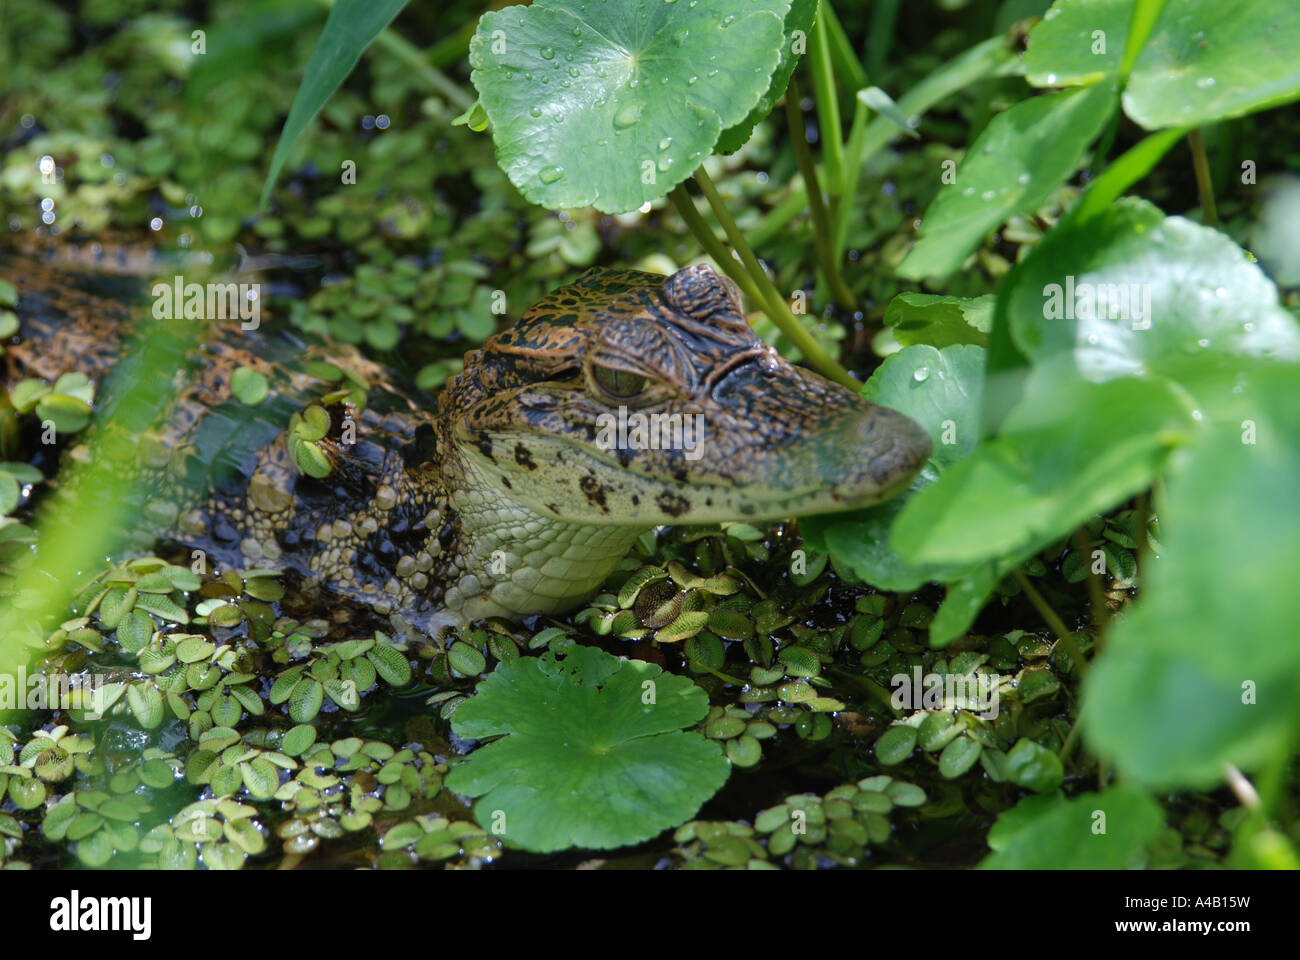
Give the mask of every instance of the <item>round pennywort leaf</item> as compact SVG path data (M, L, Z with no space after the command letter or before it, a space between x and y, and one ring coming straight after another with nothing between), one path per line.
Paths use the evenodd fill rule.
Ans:
M784 20L791 0L711 0L707 3L674 2L600 3L583 0L540 0L529 6L513 6L483 15L470 46L471 77L492 127L500 165L528 200L553 209L592 205L605 213L623 213L659 198L688 177L713 150L723 130L743 121L769 88L785 38Z

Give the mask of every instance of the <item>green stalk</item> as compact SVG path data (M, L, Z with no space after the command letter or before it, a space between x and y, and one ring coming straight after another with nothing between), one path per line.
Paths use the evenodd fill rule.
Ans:
M786 302L762 268L735 222L731 217L706 170L702 166L696 170L696 179L712 210L761 295L760 301L775 324L802 353L809 363L825 376L855 391L862 385L827 352L822 348L794 316Z
M1203 138L1200 129L1193 129L1188 134L1188 140L1192 155L1197 187L1201 205L1203 223L1208 226L1218 226L1218 220L1212 182Z
M1087 579L1093 624L1098 628L1098 639L1097 644L1099 652L1110 617L1110 610L1106 604L1104 590L1100 577L1093 572L1091 558L1085 565L1088 572ZM1085 527L1080 527L1075 531L1074 540L1075 547L1080 553L1091 557L1091 544Z
M893 44L897 15L901 0L877 0L873 4L867 44L865 52L865 66L870 75L879 76ZM1003 38L997 38L1000 44Z
M820 10L827 6L827 0L821 0L819 14L813 25L808 42L808 60L812 76L818 113L823 162L826 172L831 209L835 209L843 180L842 131L836 88L825 26Z
M818 13L824 18L832 59L833 67L836 73L844 77L846 85L851 89L857 90L868 86L868 76L857 56L843 27L829 2L822 2Z
M792 220L807 209L807 191L801 186L789 190L786 196L775 207L762 217L757 226L750 231L751 244L756 248L764 248L781 234Z
M737 285L754 306L761 306L764 302L749 276L722 243L716 237L713 231L696 208L695 204L683 185L679 184L669 195L675 207L704 250Z
M385 29L378 37L376 43L397 59L406 65L430 87L442 95L453 105L463 111L472 106L475 100L445 74L430 64L419 49L399 34L390 29Z
M1066 762L1073 752L1079 741L1081 730L1081 721L1082 717L1081 714L1075 720L1069 731L1060 751L1058 756L1062 763Z
M822 271L839 306L849 312L856 309L854 298L841 273L838 255L832 249L832 232L811 152L805 134L805 127L800 107L799 87L796 79L792 76L785 97L785 107L791 142L808 195L809 207L813 219L815 248Z
M1016 569L1013 574L1027 597L1055 634L1074 664L1076 673L1081 677L1085 676L1089 663L1084 659L1082 651L1071 632L1060 617L1029 580L1022 570Z
M831 242L833 254L837 262L842 258L846 241L850 214L854 206L865 144L866 122L869 109L860 96L855 96L855 110L845 155L844 181L842 187L842 195L831 230Z
M1137 497L1135 510L1134 523L1136 544L1135 559L1139 578L1138 583L1142 585L1141 577L1147 571L1146 560L1150 548L1149 543L1148 529L1150 521L1151 503L1150 491L1145 491Z

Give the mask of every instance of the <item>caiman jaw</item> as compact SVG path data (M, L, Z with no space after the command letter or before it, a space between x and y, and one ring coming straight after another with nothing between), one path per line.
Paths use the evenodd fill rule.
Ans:
M595 589L641 531L656 525L775 519L858 508L886 499L906 488L931 453L930 437L915 422L784 360L755 336L743 318L735 288L706 267L692 267L666 278L632 271L593 271L537 304L518 324L469 355L464 372L451 382L440 403L442 450L455 451L457 480L451 502L460 517L462 548L473 565L493 562L506 573L486 578L473 573L446 597L449 606L462 604L467 615L554 612L577 604Z

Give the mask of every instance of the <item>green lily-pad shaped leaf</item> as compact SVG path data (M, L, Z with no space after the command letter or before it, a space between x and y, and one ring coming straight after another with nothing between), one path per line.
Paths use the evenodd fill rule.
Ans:
M1149 131L1165 127L1203 125L1277 106L1300 98L1300 68L1294 52L1300 47L1300 5L1272 0L1247 0L1229 5L1211 0L1175 0L1167 4L1133 71L1123 97L1125 113Z
M479 823L508 844L539 853L574 847L601 849L637 843L688 820L726 781L730 767L717 743L681 730L705 717L709 706L704 691L686 678L665 673L656 666L638 660L622 661L594 648L575 646L562 661L550 653L540 658L525 657L501 664L478 687L477 695L459 707L451 718L457 735L478 739L501 737L479 748L447 775L446 786L459 793L478 798L473 810Z
M723 131L715 148L717 153L730 154L739 149L749 140L755 126L771 112L785 91L796 67L806 49L807 39L817 12L818 0L792 0L784 22L784 39L780 49L780 61L768 87L758 103L740 123Z
M605 213L623 213L660 198L689 176L712 151L723 130L742 122L768 89L780 59L789 0L711 0L707 3L674 2L602 3L585 0L540 0L529 6L513 6L484 14L470 45L471 77L491 124L499 164L527 199L552 209L592 206Z
M1070 534L1083 521L1147 487L1163 465L1170 448L1192 438L1196 426L1185 394L1163 381L1127 378L1099 384L1061 379L1051 368L1034 372L1026 398L1007 417L1000 436L983 444L973 455L951 466L937 482L915 494L904 506L893 527L891 544L903 559L914 564L969 564L994 560Z
M923 344L941 348L956 344L973 344L983 347L988 346L988 335L992 328L995 297L990 295L973 298L966 298L905 292L898 295L888 304L883 323L893 328L896 339L905 346Z
M1226 763L1251 772L1287 752L1300 706L1300 646L1290 640L1300 619L1300 593L1294 587L1295 547L1300 541L1300 502L1294 487L1300 472L1300 409L1294 400L1300 365L1254 364L1247 379L1242 405L1253 412L1239 423L1216 425L1202 442L1173 459L1164 497L1154 503L1161 520L1161 554L1143 569L1143 592L1138 602L1112 629L1104 656L1096 661L1083 689L1083 726L1088 744L1128 780L1156 787L1205 789L1221 782Z
M1293 53L1300 43L1300 6L1268 0L1248 0L1228 5L1209 0L1172 0L1166 3L1132 70L1122 101L1127 115L1147 129L1204 125L1276 106L1300 98L1300 69ZM1135 3L1131 0L1059 0L1028 36L1025 63L1027 81L1040 86L1087 84L1119 72Z
M809 517L800 522L806 539L811 547L829 552L839 568L849 570L860 579L882 590L913 590L930 581L949 581L968 573L967 566L910 565L890 547L889 532L908 498L936 481L943 471L973 452L978 442L984 351L975 345L954 345L941 350L928 346L909 346L885 360L861 391L870 401L903 412L928 430L933 442L933 454L907 493L886 502L854 513Z
M993 853L979 865L983 869L1121 869L1142 863L1146 845L1153 841L1164 827L1165 817L1160 805L1146 792L1134 786L1117 786L1100 793L1085 793L1068 800L1059 793L1024 798L1013 808L1001 814L986 838Z
M53 387L54 393L73 397L82 401L88 405L92 403L94 398L94 387L83 373L77 372L68 372L59 376Z
M1015 346L1037 366L1054 359L1066 359L1080 377L1097 382L1124 376L1164 375L1176 380L1205 405L1223 392L1207 389L1244 358L1271 358L1300 362L1300 325L1280 304L1276 286L1227 236L1180 217L1167 217L1146 201L1128 198L1079 225L1069 224L1049 234L1008 279L1000 295Z
M915 280L954 273L989 233L1015 215L1033 210L1075 172L1091 142L1098 136L1116 108L1116 94L1111 84L1101 85L1040 96L1023 101L995 117L970 147L952 182L943 186L921 221L921 239L899 265L898 275Z
M1120 69L1134 8L1134 0L1057 0L1027 35L1024 58L1025 78L1032 85L1051 87L1091 84L1117 73Z

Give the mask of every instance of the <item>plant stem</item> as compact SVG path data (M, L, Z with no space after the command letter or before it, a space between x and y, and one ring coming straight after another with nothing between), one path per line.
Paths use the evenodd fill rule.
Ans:
M837 262L843 257L847 235L849 218L854 206L865 146L868 108L861 96L854 96L855 108L845 152L844 181L841 188L841 197L831 229L831 249Z
M768 277L724 204L705 168L701 166L696 172L696 179L712 210L749 274L760 295L760 301L775 324L802 353L807 360L825 376L855 391L862 385L828 353L816 341L794 316L785 300Z
M865 66L869 75L878 77L882 72L884 64L893 45L896 19L901 0L877 0L872 5L871 20L865 54ZM1001 44L1002 38L994 38Z
M1100 577L1093 572L1091 559L1085 564L1088 572L1087 580L1093 621L1099 632L1098 646L1109 621L1110 611L1105 601L1105 596ZM1075 532L1074 539L1075 547L1082 554L1091 556L1090 543L1085 527L1081 527Z
M749 276L736 259L716 237L713 231L696 208L695 204L683 185L679 184L669 195L675 207L704 250L739 287L744 295L748 297L754 306L761 307L764 302Z
M1149 551L1149 544L1148 529L1150 510L1150 491L1144 491L1137 499L1134 521L1136 548L1135 560L1140 584L1142 575L1147 571L1146 558Z
M1014 575L1027 597L1055 634L1074 664L1076 672L1082 677L1086 672L1088 665L1072 633L1066 626L1059 616L1032 584L1022 570L1016 568Z
M808 39L808 59L812 76L818 113L820 138L831 209L836 207L843 180L842 131L837 95L825 23L819 11ZM829 0L821 0L820 8L825 9Z
M829 2L822 2L818 12L819 17L824 17L827 38L832 58L832 64L836 73L843 76L849 89L857 90L868 86L868 76L833 8Z
M1082 715L1076 718L1058 755L1059 758L1063 763L1068 760L1079 740L1081 729L1081 723Z
M1202 210L1203 224L1210 226L1218 226L1218 221L1212 182L1202 134L1199 129L1193 129L1188 133L1188 137Z
M1241 805L1254 814L1262 814L1260 797L1255 788L1241 771L1231 764L1225 763L1223 769L1225 780Z
M806 131L800 106L799 85L792 76L785 97L785 107L791 142L806 189L814 227L814 239L817 256L823 273L839 306L846 311L856 310L853 294L848 288L841 273L838 259L831 247L831 227L823 201L816 170L806 137Z
M762 248L782 234L786 226L795 218L807 209L807 191L801 187L791 187L785 198L769 211L749 233L752 246Z
M987 77L1007 75L1016 68L1018 60L1005 46L1000 37L993 37L963 52L914 85L897 102L898 109L907 117L919 117L945 98ZM855 189L863 167L900 132L887 117L878 116L867 124L860 137L850 134L848 150L844 158L846 183L851 180ZM834 213L836 249L842 255L847 229L847 211L841 208L849 201L843 200ZM860 98L856 98L858 111L867 109ZM884 9L879 2L874 9ZM846 186L844 196L850 195Z

